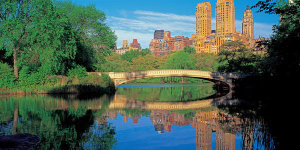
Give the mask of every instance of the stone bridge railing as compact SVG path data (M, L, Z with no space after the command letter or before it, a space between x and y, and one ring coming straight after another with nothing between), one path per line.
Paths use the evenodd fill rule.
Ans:
M184 70L176 69L170 70L172 69L168 70L153 70L145 71L125 72L109 72L105 73L108 74L113 81L114 81L116 86L125 83L129 81L143 78L162 77L190 77L207 79L216 80L220 81L225 82L230 85L231 84L231 80L234 79L244 78L248 75L239 74L235 73L222 73L205 71L195 70ZM101 75L101 72L97 74Z

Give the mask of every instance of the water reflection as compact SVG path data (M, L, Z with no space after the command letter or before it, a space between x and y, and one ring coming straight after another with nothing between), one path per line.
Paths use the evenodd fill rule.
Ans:
M100 98L88 100L78 100L71 97L63 97L63 98L44 96L8 97L0 100L0 135L11 135L19 133L28 133L39 136L41 141L34 149L125 149L130 147L130 149L155 149L162 147L161 149L213 149L273 149L277 143L274 141L272 136L268 131L268 124L266 124L262 116L258 116L255 110L255 106L250 106L229 94L225 97L204 99L200 101L181 101L183 96L179 94L175 99L180 100L176 102L165 99L163 95L157 97L160 101L152 99L149 101L141 101L139 97L144 97L144 93L138 94L139 91L148 91L139 87L138 89L121 89L114 97L104 96ZM176 140L175 136L185 137L186 141L179 139ZM169 142L168 138L175 140L170 142L177 144L164 145ZM193 95L197 95L198 90L190 91ZM155 143L159 147L153 147L153 140ZM161 138L164 134L167 138ZM197 97L190 96L195 100ZM142 144L140 148L138 143Z
M188 84L141 84L143 85L139 84L124 85L119 87L116 94L121 95L123 95L130 99L138 100L143 101L153 101L168 102L187 101L191 101L203 99L212 96L217 93L215 89L214 88L214 84L208 84L210 83L201 85L197 84L192 84L194 85Z

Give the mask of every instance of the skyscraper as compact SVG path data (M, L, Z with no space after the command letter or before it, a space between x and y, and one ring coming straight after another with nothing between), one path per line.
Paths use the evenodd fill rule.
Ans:
M216 34L219 36L225 36L226 34L230 34L235 33L235 12L234 1L232 0L217 0L216 9Z
M206 51L208 50L205 46L205 41L207 37L211 34L211 6L210 2L202 2L204 3L199 3L196 8L196 38L194 42L195 49L197 53L201 53Z
M199 38L205 38L209 35L211 34L211 6L210 2L202 2L204 3L199 3L196 8L196 34L198 37Z
M215 53L215 54L219 53L221 45L227 42L236 41L238 40L243 42L247 47L254 47L254 26L253 28L254 23L252 13L249 7L246 11L243 21L243 34L236 30L235 25L235 9L233 0L217 0L216 7L216 30L212 31L211 28L211 6L209 2L199 3L196 8L196 35L193 39L194 46L197 53Z
M242 34L248 38L253 40L254 38L254 21L253 17L252 12L249 7L248 5L247 8L244 13L242 25Z

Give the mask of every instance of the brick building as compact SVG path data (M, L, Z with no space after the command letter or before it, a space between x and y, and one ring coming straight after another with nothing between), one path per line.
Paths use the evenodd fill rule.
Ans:
M189 46L193 44L193 42L190 38L182 36L179 36L171 37L171 32L169 31L164 31L164 35L163 39L152 39L151 44L150 42L149 48L153 56L160 57L170 54L172 52L178 51L183 49L184 47Z

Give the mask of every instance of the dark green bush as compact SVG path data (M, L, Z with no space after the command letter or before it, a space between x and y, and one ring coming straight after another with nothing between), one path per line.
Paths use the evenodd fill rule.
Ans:
M0 88L10 88L14 85L14 81L15 77L14 78L13 70L8 64L4 63L0 63Z

